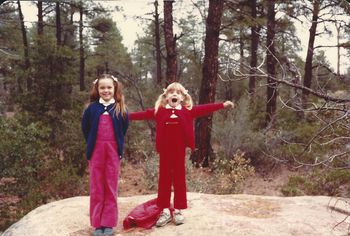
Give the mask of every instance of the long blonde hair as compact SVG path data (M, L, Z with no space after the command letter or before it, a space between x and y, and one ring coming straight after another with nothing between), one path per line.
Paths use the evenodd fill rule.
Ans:
M117 116L121 112L124 119L126 118L127 109L126 106L124 96L122 92L122 84L113 75L107 74L101 74L93 83L90 94L90 102L94 102L99 100L100 97L98 91L99 80L102 79L110 79L113 81L114 89L114 93L115 105L114 104L115 113Z
M162 94L160 95L159 96L155 104L155 112L156 114L160 106L164 107L167 103L166 98L166 96L168 92L173 90L178 91L180 91L184 98L184 99L181 104L189 110L191 110L193 105L193 102L191 96L189 95L187 90L181 84L177 82L172 82L174 83L169 84Z

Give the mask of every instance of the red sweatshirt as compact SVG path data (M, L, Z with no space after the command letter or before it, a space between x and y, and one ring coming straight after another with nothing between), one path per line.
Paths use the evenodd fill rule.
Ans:
M129 120L156 120L156 148L158 152L160 152L161 144L161 140L164 140L164 136L167 135L164 131L165 121L173 114L178 116L181 126L184 130L184 137L186 146L193 150L195 146L194 131L194 119L199 117L208 115L213 112L224 108L223 103L215 103L211 104L207 104L199 105L195 106L190 110L182 106L180 110L173 108L167 109L169 108L160 107L155 115L155 109L148 109L145 111L129 113Z

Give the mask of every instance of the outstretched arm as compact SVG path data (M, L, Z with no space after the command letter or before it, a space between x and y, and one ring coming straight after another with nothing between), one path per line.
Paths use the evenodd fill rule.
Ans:
M199 105L193 107L191 111L192 114L194 118L195 118L208 115L218 110L225 108L233 108L234 106L234 104L230 101L226 101L223 103L215 103Z
M155 119L154 113L154 109L146 109L148 110L137 112L133 112L129 113L129 120L148 120Z

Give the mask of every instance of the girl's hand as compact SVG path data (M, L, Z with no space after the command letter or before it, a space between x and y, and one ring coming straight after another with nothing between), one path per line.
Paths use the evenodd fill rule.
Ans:
M226 101L223 103L224 107L225 108L234 108L234 103L230 101Z

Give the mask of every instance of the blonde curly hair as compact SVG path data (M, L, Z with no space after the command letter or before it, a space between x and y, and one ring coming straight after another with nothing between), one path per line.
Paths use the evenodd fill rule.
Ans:
M174 83L169 84L162 94L160 95L159 96L155 104L155 112L156 114L160 106L161 107L165 107L165 106L167 103L166 99L167 93L169 93L171 91L180 91L184 98L184 99L181 104L183 106L190 110L192 109L193 103L191 96L188 94L188 90L185 89L181 84L177 82L172 82Z

